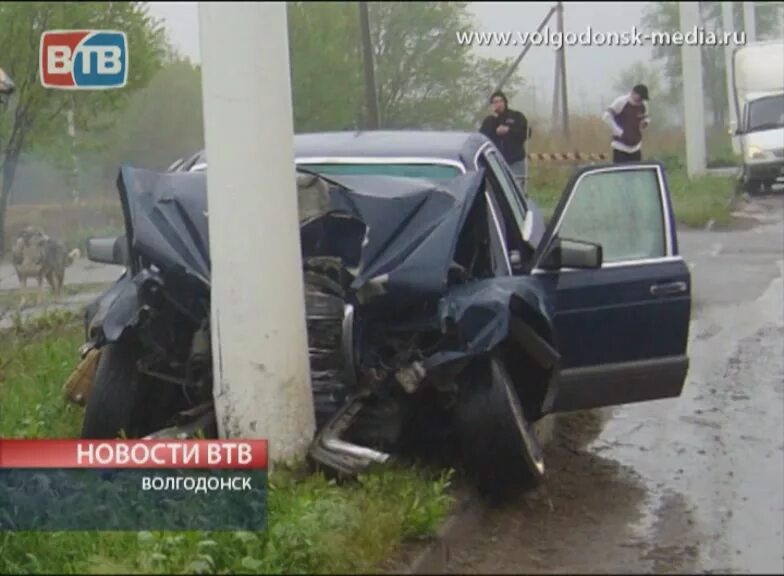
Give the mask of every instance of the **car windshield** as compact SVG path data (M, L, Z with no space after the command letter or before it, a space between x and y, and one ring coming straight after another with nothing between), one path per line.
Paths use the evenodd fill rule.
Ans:
M784 127L784 95L777 95L762 98L751 103L749 110L749 121L748 126L749 131L770 129Z
M423 178L437 180L449 180L461 174L461 170L455 166L440 164L370 163L323 163L319 164L301 163L297 165L306 170L325 175L362 175L399 176L413 178Z

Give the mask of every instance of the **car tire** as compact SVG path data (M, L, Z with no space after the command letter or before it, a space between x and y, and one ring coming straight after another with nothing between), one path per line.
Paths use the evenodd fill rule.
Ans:
M120 341L108 344L101 349L101 357L95 372L95 379L84 413L81 437L87 439L106 439L117 438L122 435L127 438L139 438L166 426L177 392L175 388L166 384L156 385L149 379L140 374L136 366L139 352L131 339L125 338Z
M122 434L129 438L138 437L142 432L138 416L139 399L141 394L141 380L136 366L137 354L134 348L127 339L113 343L103 346L96 372L94 383L86 406L81 435L84 439L108 439L117 438Z
M530 488L538 484L544 474L544 464L542 450L533 423L527 421L515 387L502 361L494 356L485 361L478 362L471 367L457 406L457 423L461 441L462 457L466 470L475 481L481 495L492 499L503 498L513 493Z

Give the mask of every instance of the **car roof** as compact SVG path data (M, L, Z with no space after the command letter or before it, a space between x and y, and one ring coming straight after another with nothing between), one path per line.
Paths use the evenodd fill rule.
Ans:
M376 157L408 157L442 159L464 162L467 158L472 157L481 145L488 141L484 135L476 132L444 131L419 131L407 130L393 131L380 131L336 132L307 133L295 135L295 149L297 158Z
M327 161L338 158L370 158L375 157L396 158L441 159L460 163L470 169L474 156L481 146L490 141L479 132L452 131L381 130L379 131L341 131L295 134L295 155L297 159L315 159ZM207 160L203 149L181 164L183 169L190 169L195 166L203 165Z

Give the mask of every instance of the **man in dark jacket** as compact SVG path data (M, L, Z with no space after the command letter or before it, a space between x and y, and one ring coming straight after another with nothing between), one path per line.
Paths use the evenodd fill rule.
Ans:
M528 135L528 123L526 118L521 112L509 109L507 99L504 93L500 91L495 91L490 98L492 113L485 118L481 125L480 132L489 138L500 151L514 174L521 183L521 189L527 166L525 145Z

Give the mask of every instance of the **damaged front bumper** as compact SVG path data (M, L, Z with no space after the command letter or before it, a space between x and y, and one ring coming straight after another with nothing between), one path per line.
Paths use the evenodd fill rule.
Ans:
M373 464L383 464L389 462L391 455L369 448L350 443L340 438L350 427L364 406L365 397L357 396L350 399L319 432L311 445L310 456L316 462L344 475L353 475Z

